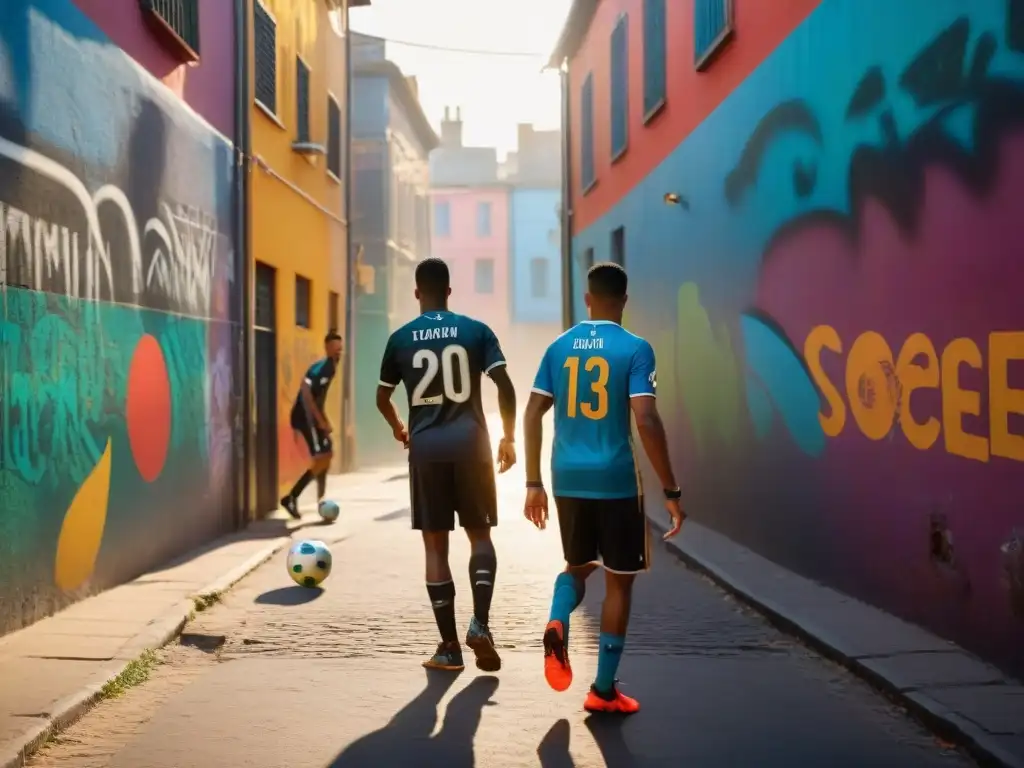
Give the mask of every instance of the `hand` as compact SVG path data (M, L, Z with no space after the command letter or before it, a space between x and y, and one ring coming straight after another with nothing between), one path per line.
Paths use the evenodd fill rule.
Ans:
M393 436L395 440L402 443L405 448L408 448L409 444L409 437L407 429L403 422L399 422L393 429Z
M545 530L548 518L548 498L545 489L541 488L528 488L524 508L524 516L540 530Z
M686 515L681 506L680 500L677 499L665 500L665 507L672 521L672 526L669 531L664 534L663 540L667 540L676 536L680 531L684 521L686 519Z
M503 473L512 467L517 461L514 442L502 438L499 443L497 454L498 472Z

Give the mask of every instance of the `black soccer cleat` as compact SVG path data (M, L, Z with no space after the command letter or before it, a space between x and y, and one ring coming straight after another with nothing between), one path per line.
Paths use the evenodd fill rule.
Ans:
M292 518L298 520L301 516L297 507L297 500L291 496L285 496L280 500L280 504L289 514Z

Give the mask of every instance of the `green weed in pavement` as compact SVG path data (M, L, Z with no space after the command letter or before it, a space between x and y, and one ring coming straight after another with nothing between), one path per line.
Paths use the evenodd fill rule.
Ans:
M113 699L122 695L130 689L143 683L148 679L153 668L160 663L157 653L152 650L147 650L139 657L133 660L114 678L106 683L101 690L100 699Z

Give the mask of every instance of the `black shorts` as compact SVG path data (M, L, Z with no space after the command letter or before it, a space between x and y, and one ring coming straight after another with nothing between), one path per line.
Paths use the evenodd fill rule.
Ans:
M333 444L330 435L323 432L316 427L302 422L293 422L293 428L301 434L307 445L310 455L315 458L333 453Z
M610 499L593 499L555 496L564 557L568 565L575 567L598 562L607 570L617 573L638 573L650 568L650 557L647 517L644 510L642 497Z
M454 531L456 512L461 526L468 529L497 526L497 499L494 467L489 460L460 462L410 462L410 487L413 529L425 531Z

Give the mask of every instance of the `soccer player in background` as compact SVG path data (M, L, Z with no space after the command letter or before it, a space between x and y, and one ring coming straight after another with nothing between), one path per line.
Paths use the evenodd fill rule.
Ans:
M412 527L422 533L426 557L426 585L441 639L435 654L424 663L424 667L457 671L464 668L454 609L455 587L448 562L449 534L454 529L456 513L471 543L469 571L474 611L465 642L474 651L478 669L495 672L502 666L489 627L489 616L497 564L490 528L497 525L497 498L490 439L481 401L481 375L486 373L496 384L504 432L496 455L500 473L515 464L515 393L497 337L485 323L449 311L450 281L448 266L438 258L427 258L416 267L416 293L422 315L392 333L383 354L376 404L397 439L409 448ZM405 385L409 404L409 428L401 421L391 397L399 382Z
M650 568L647 525L638 466L634 455L630 417L634 417L643 446L663 487L666 508L673 524L665 539L677 535L685 518L680 505L681 494L671 467L664 428L656 407L656 375L654 351L649 343L620 326L627 297L627 274L620 265L604 262L589 269L586 301L590 318L564 333L548 347L541 362L524 417L527 489L524 515L540 529L547 527L548 500L541 476L542 417L552 406L555 410L552 464L552 482L566 567L555 581L550 618L544 632L545 678L555 691L566 691L573 679L568 653L570 613L582 602L587 578L600 565L605 568L606 594L602 611L597 675L583 706L587 710L630 714L639 710L638 702L617 690L616 675L626 636L635 574Z
M312 480L317 478L319 499L323 495L320 478L325 477L333 455L333 445L330 435L333 429L324 412L326 396L337 370L343 347L341 336L336 331L330 331L324 338L325 357L317 361L308 369L301 385L290 415L290 422L293 429L300 434L307 444L311 458L311 464L286 496L281 499L281 505L294 518L300 518L297 503L298 498Z

